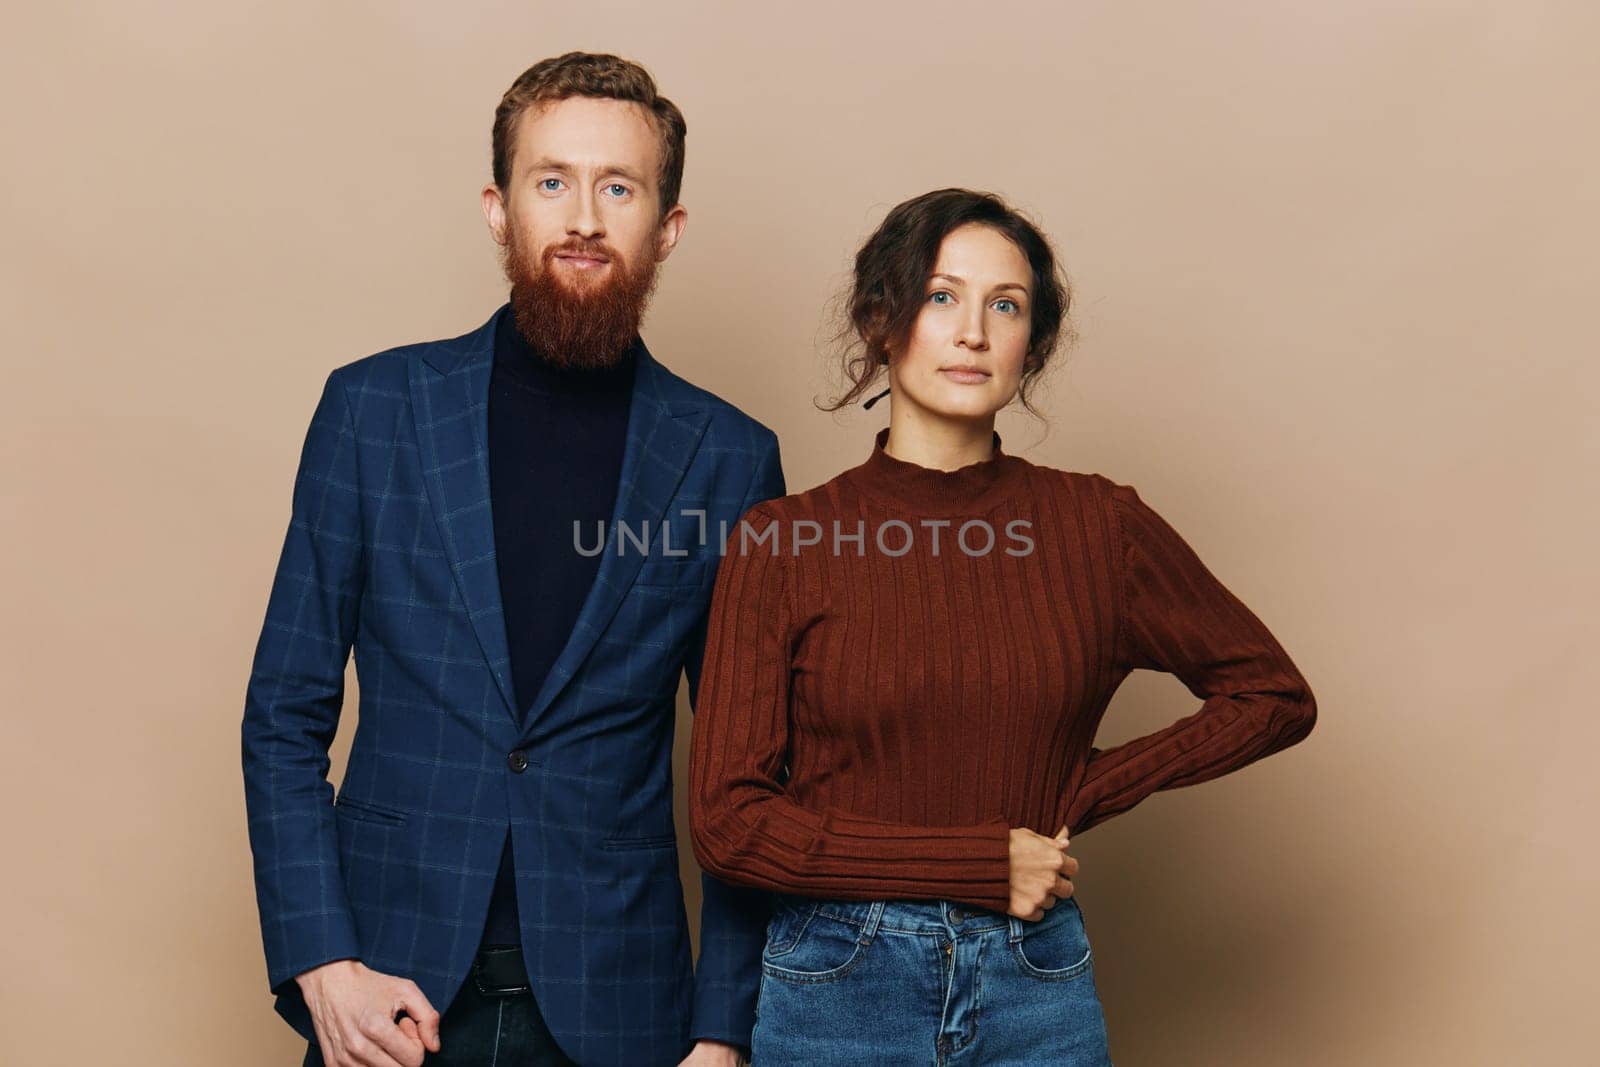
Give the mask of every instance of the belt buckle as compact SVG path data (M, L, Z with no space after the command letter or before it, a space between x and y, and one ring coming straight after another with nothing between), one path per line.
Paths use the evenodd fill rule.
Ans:
M518 976L521 984L508 985L496 983L495 979L486 973L485 962L490 953L495 951L503 952L507 958L512 958L521 963L520 948L514 949L480 951L474 961L473 968L474 983L480 994L487 996L512 996L531 991L531 985L527 978L525 968L518 968L522 973Z

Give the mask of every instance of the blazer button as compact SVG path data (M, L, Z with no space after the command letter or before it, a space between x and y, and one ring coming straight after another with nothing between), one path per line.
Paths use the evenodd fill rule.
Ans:
M520 749L515 749L510 752L508 756L508 764L511 770L516 773L521 773L526 770L529 764L529 760L525 752Z

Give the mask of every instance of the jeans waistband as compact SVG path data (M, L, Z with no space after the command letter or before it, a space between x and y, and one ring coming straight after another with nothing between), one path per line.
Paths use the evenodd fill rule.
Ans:
M805 910L859 926L861 943L869 943L879 930L918 934L940 934L951 937L1005 929L1011 942L1021 942L1027 930L1040 928L1064 919L1079 907L1073 897L1060 899L1038 920L1026 920L1005 913L948 900L927 901L893 900L864 901L810 898L786 894L777 894L778 906Z

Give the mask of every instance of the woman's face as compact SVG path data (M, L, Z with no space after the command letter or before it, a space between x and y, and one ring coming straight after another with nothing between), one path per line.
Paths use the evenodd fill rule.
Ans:
M966 224L951 231L942 242L932 275L927 279L921 307L903 352L890 352L889 373L893 402L901 413L907 405L939 418L989 419L1016 396L1030 337L1033 276L1026 257L1008 237L983 224Z

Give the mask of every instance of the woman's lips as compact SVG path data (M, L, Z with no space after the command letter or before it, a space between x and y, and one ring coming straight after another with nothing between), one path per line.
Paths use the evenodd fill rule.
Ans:
M953 368L941 369L940 373L959 383L968 384L980 384L989 380L990 376L987 372L972 370L965 370Z

